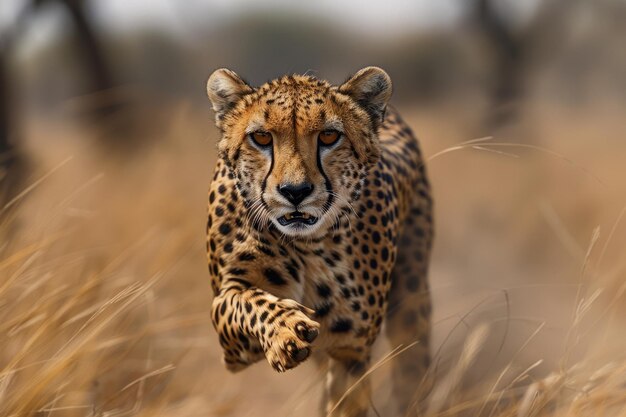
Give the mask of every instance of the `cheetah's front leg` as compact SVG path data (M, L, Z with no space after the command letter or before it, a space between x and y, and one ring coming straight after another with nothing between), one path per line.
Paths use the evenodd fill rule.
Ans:
M367 370L369 363L369 354L365 354L359 360L352 359L330 358L329 362L326 385L327 393L327 404L324 416L335 417L366 417L370 406L371 390L370 383L367 378L362 378Z
M291 299L280 299L267 292L252 286L243 281L234 279L225 282L212 304L212 319L219 336L220 343L224 351L224 362L228 370L236 372L259 360L263 353L270 364L276 371L281 372L295 367L308 358L311 352L311 344L317 337L319 330L319 324L309 318L315 312Z

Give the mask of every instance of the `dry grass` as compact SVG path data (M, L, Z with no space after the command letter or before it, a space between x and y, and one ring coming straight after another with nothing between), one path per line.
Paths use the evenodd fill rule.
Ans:
M264 362L238 375L229 375L219 363L220 350L209 320L210 292L203 253L205 192L214 158L209 119L186 104L167 108L166 128L153 133L159 144L142 149L132 158L106 157L89 144L89 133L49 123L30 126L29 145L38 170L19 199L11 204L0 252L0 415L5 416L301 416L315 415L321 375L308 364L284 375L275 375ZM432 284L435 301L435 385L431 391L428 416L551 416L626 415L626 337L623 332L625 226L622 220L626 183L622 161L626 145L613 109L593 107L597 117L578 118L537 106L515 127L487 141L471 142L449 153L444 150L483 135L470 133L477 119L461 108L407 109L412 125L418 128L426 155L439 155L428 162L437 202L438 239L432 267ZM381 415L389 415L387 362L396 354L411 355L410 347L388 346L381 342L370 376L375 386L374 406Z

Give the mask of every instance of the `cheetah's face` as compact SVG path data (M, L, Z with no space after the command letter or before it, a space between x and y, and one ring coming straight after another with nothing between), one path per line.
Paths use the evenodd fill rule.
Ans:
M229 166L248 209L248 218L259 228L271 223L284 234L295 237L310 237L324 232L338 222L342 213L351 210L351 204L360 194L362 181L380 153L376 130L382 119L385 106L391 94L391 82L387 74L379 68L369 67L360 71L341 86L332 86L311 76L290 76L270 82L256 89L249 86L233 72L225 69L215 71L208 80L207 90L216 114L217 126L223 131L218 150Z

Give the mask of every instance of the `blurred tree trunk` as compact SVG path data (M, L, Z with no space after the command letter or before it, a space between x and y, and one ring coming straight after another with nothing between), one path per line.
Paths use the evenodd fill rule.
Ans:
M49 3L55 3L63 7L72 21L75 36L73 37L83 70L89 82L88 95L80 99L81 106L78 110L78 116L94 121L99 131L98 136L103 145L124 148L131 144L127 139L131 124L126 116L127 105L126 98L121 96L115 89L117 85L103 46L88 13L88 5L86 0L33 0L34 4L38 6Z
M116 82L110 62L106 56L105 49L90 17L89 13L88 0L27 0L22 16L30 16L36 12L40 12L43 6L53 4L62 7L72 22L74 33L73 39L82 69L88 82L85 96L77 99L77 103L75 116L79 119L84 119L93 122L91 126L97 127L97 136L100 143L107 147L119 148L117 150L126 151L138 142L128 139L137 137L131 134L134 126L134 121L131 109L131 97L127 94L122 94Z
M22 159L20 154L16 145L14 119L12 109L12 93L9 72L10 72L8 54L10 45L8 39L0 39L0 213L4 212L4 206L16 193L22 178Z
M73 21L76 32L76 39L79 48L79 52L82 56L86 71L91 76L92 87L93 91L97 91L108 90L114 86L113 77L105 59L103 49L87 15L85 7L85 2L82 0L56 0L64 5Z
M134 143L129 140L132 122L128 116L128 105L127 98L122 96L119 91L115 90L116 85L115 78L106 56L104 49L89 17L86 5L86 0L56 0L66 8L74 24L78 52L81 56L84 69L90 79L90 92L95 94L85 100L86 112L85 116L93 118L99 129L99 139L104 146L116 148L125 151Z
M62 6L68 13L73 23L76 35L75 40L78 47L78 52L81 56L86 72L91 80L91 91L98 91L112 88L114 84L110 69L104 56L104 53L98 37L88 16L84 0L32 0L36 9L46 4L56 2Z
M2 156L1 160L4 161L6 153L10 151L10 142L9 137L10 133L9 118L9 86L7 70L6 54L4 45L0 44L0 153Z
M476 0L475 17L478 27L485 39L493 59L494 73L495 78L491 87L492 110L487 123L494 128L507 123L516 116L518 100L522 97L524 54L525 50L523 40L503 19L494 8L494 0Z

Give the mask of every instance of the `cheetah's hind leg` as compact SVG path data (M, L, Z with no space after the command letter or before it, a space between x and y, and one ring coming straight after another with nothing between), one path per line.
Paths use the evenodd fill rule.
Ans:
M430 365L430 353L429 348L431 324L431 300L427 277L432 237L432 219L429 205L425 204L413 209L407 218L403 234L399 240L398 251L395 265L391 275L392 284L386 318L386 335L392 348L409 345L417 341L417 344L395 358L391 363L393 384L392 391L399 416L414 415L424 408L422 403L431 384L425 379Z

